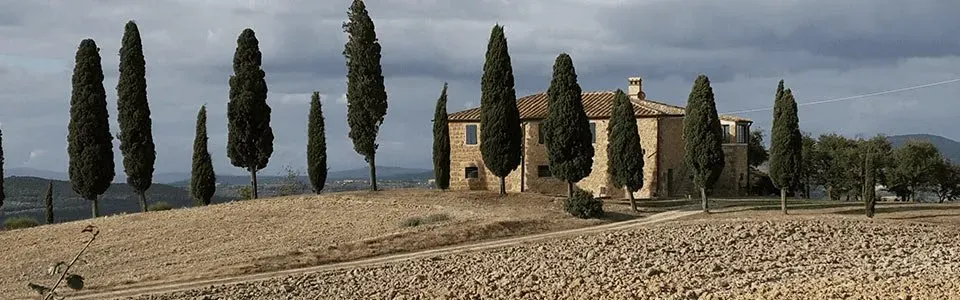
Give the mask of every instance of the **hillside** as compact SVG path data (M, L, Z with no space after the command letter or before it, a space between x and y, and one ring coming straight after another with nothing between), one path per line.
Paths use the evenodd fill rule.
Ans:
M899 135L886 137L889 140L894 148L898 147L913 139L927 141L935 145L943 155L946 158L954 162L960 162L960 142L955 141L945 137L927 134L913 134L909 135Z
M13 176L4 179L4 189L6 196L2 209L4 217L27 215L31 216L42 222L45 218L43 198L48 184L51 180L42 178ZM69 181L53 180L54 212L56 222L64 222L89 218L91 214L91 205L90 201L83 199L73 191ZM127 184L114 183L100 199L101 215L109 215L127 212L139 212L140 208L136 194ZM175 207L181 207L192 206L192 200L186 190L174 186L159 184L153 184L147 192L148 203L164 201ZM226 197L215 197L214 202L225 202L233 199Z

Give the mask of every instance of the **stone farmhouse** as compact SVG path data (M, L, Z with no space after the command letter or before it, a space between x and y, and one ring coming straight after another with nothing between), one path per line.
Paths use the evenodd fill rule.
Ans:
M648 99L642 89L642 80L638 77L629 77L627 93L634 107L644 155L644 186L633 195L639 199L683 197L700 195L693 186L692 179L683 162L684 144L682 137L684 108ZM541 123L547 116L548 98L545 92L517 98L517 103L520 113L523 136L522 162L519 167L506 177L506 188L508 192L534 192L553 195L564 195L567 191L565 183L551 176L545 144L539 133ZM451 175L450 188L456 190L499 190L499 178L485 168L479 146L480 121L480 107L452 113L448 116L451 148ZM608 174L607 143L607 125L613 105L615 91L596 91L582 93L582 104L589 119L595 147L595 155L591 174L577 183L579 188L591 191L598 197L627 197L627 192L614 188ZM734 196L743 195L747 192L748 174L747 147L751 120L721 114L721 125L728 138L723 145L726 163L723 172L710 194L716 196Z

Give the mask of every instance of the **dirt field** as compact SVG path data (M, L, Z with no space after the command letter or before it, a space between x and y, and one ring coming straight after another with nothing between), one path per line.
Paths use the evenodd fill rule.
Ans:
M726 212L695 216L659 224L513 246L479 252L444 255L377 266L279 277L264 281L211 287L157 296L142 296L139 300L193 299L960 299L960 205L883 204L874 220L865 218L857 203L820 205L810 204L786 217L780 214L776 205L768 202L763 206L750 209L727 204Z
M479 240L581 227L634 218L658 210L652 207L647 213L631 214L627 205L611 204L605 207L610 213L607 220L581 220L570 217L562 211L562 200L533 194L512 194L505 198L486 192L445 192L421 190L354 192L245 201L195 208L108 217L25 229L0 232L0 244L4 248L0 268L0 294L4 300L35 296L25 283L32 282L50 285L56 278L45 275L46 270L57 261L70 261L88 237L77 233L86 225L93 224L101 229L101 234L72 270L87 278L85 290L114 289L161 281L178 281L235 275L320 264L398 252L404 252ZM444 215L450 219L408 228L401 225L407 218Z

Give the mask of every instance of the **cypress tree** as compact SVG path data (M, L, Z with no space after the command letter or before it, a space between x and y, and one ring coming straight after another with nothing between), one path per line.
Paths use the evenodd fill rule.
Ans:
M53 224L54 222L53 194L52 188L53 186L52 181L48 182L48 186L46 191L45 198L46 218L47 224Z
M208 150L208 138L206 128L206 109L204 104L200 109L197 116L192 159L192 166L190 184L190 194L197 206L204 205L209 205L216 189L216 176L213 168L211 155Z
M108 189L115 176L112 137L110 130L105 90L103 84L104 77L98 48L94 40L86 39L80 42L75 58L76 62L72 80L72 91L68 137L69 175L72 188L77 194L92 202L93 217L99 217L99 206L98 197Z
M487 48L481 84L480 146L483 161L486 167L496 176L500 178L500 195L506 195L505 177L519 166L521 159L521 153L522 133L516 99L511 61L503 28L498 23L492 29Z
M781 80L776 93L779 97L775 101L771 134L771 141L769 173L772 181L781 191L781 209L783 213L787 214L786 196L787 190L798 185L802 174L802 160L803 140L799 128L799 123L796 103L790 89L783 90L783 80Z
M868 218L872 218L875 214L876 194L875 188L876 182L875 174L876 170L874 167L874 153L868 153L865 155L864 170L865 174L864 181L864 187L863 195L865 203L865 213Z
M363 155L369 166L370 174L371 190L377 191L375 154L378 147L376 140L378 132L387 111L387 99L381 65L381 47L376 36L374 24L362 0L354 0L348 12L348 22L343 23L343 31L349 35L343 54L346 58L347 74L348 79L346 96L348 104L348 111L347 120L350 128L349 136L353 142L354 150L359 154Z
M232 165L245 169L251 174L252 199L258 198L257 179L256 175L258 171L266 167L273 152L274 135L270 123L271 109L266 101L268 90L264 72L261 67L262 59L262 54L259 49L259 43L252 29L246 27L238 37L236 50L233 61L234 74L229 79L230 90L229 94L230 98L228 105L228 134L227 153Z
M637 211L636 203L633 193L643 187L644 179L644 152L642 148L634 108L627 95L618 89L615 94L614 103L612 109L608 127L608 143L607 153L609 160L608 172L615 187L620 188L626 188L629 195L632 210Z
M582 104L582 91L577 81L577 75L571 57L565 53L560 53L556 59L553 68L553 76L547 92L548 100L548 115L544 125L544 138L548 153L551 174L556 178L566 181L568 185L568 196L573 197L574 183L588 176L592 170L594 150L590 125Z
M324 188L328 170L327 161L325 131L325 121L322 112L322 107L319 92L313 92L312 96L308 122L308 138L307 147L308 173L313 191L319 194Z
M447 83L444 83L440 96L437 101L433 123L433 156L435 184L438 189L445 190L449 188L450 176L450 143L448 119L448 115L446 110L447 102Z
M138 194L142 213L147 211L145 191L151 186L156 156L155 147L152 135L152 124L146 91L145 63L139 30L135 22L130 21L126 24L119 55L120 53L119 77L117 87L118 101L118 114L120 149L123 156L123 163L127 184Z
M703 211L708 212L707 190L712 188L722 172L725 162L722 146L723 134L714 98L714 94L707 76L702 74L697 77L690 93L685 111L683 137L685 145L684 161L692 173L695 186L700 190Z
M5 200L4 181L4 174L3 170L4 164L4 159L2 141L2 129L0 129L0 208L2 208L4 200ZM0 210L1 213L3 211L1 210Z

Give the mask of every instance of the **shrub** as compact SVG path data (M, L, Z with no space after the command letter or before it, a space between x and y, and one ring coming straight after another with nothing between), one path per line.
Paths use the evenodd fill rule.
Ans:
M9 218L4 222L4 226L7 230L18 229L34 227L39 225L38 221L30 217L24 216L18 216L16 217Z
M406 219L401 223L401 227L412 227L445 221L451 218L446 214L433 214L425 217L413 217Z
M572 215L581 219L596 218L600 218L604 216L603 205L602 201L594 198L591 192L580 189L576 189L573 194L573 196L567 198L565 204L565 210Z
M148 207L148 211L159 211L170 210L174 208L173 206L166 202L160 201L162 202L157 202L153 204L152 204Z

